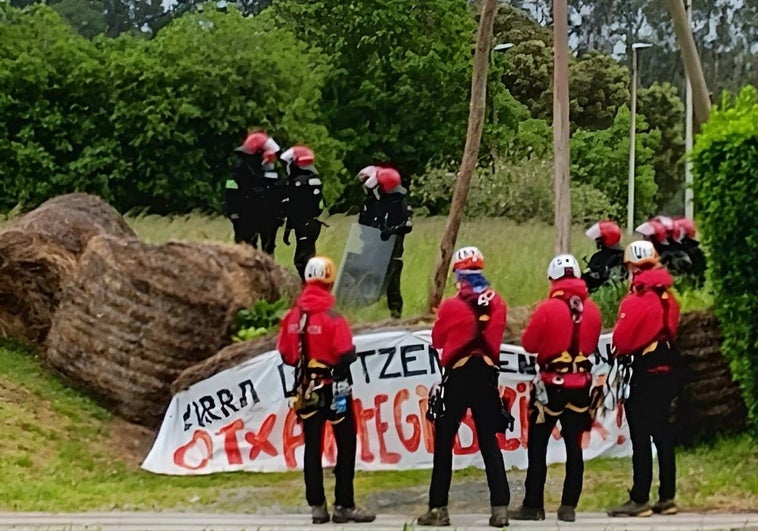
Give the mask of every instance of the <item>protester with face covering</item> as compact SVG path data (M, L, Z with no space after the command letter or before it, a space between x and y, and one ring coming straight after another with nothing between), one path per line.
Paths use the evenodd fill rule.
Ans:
M671 291L672 277L660 264L657 252L651 241L636 241L626 248L624 260L629 272L630 290L621 303L613 333L613 339L618 363L631 367L632 372L628 397L624 404L632 444L633 484L628 501L607 511L610 516L649 516L654 513L675 514L678 510L674 500L676 491L675 438L670 416L671 405L678 391L680 372L678 351L674 343L677 335L679 316L679 306ZM653 469L651 438L657 449L660 483L657 502L650 506L649 500Z
M316 255L316 241L319 236L322 223L318 218L322 211L322 181L314 165L315 155L308 146L296 145L285 151L279 158L286 164L288 179L288 192L286 202L286 214L287 218L283 241L286 245L290 245L291 234L294 230L296 244L294 256L294 263L300 277L304 280L304 271L308 260Z
M428 511L416 519L419 526L449 526L448 497L452 476L453 444L461 422L467 410L471 408L480 450L485 466L491 506L490 525L496 527L508 526L507 507L510 501L510 493L502 454L495 434L505 431L511 415L504 407L498 388L498 370L500 348L506 324L506 304L483 275L484 259L477 247L464 247L456 252L453 266L458 293L442 302L432 329L432 343L439 353L444 373L439 395L430 402L435 428L433 468L429 496Z
M351 331L345 319L334 310L335 301L331 292L336 276L336 268L330 258L316 256L310 259L304 270L304 288L295 305L282 320L277 347L285 364L295 366L295 388L291 405L302 424L305 444L304 459L304 474L307 502L311 506L312 522L317 525L330 521L323 484L322 445L324 428L327 421L331 423L337 447L337 460L335 468L335 503L331 518L334 523L369 522L375 520L375 515L355 505L353 484L355 467L357 431L352 405L350 366L356 357Z
M277 143L264 131L255 131L247 136L243 144L234 149L238 156L233 172L233 178L226 181L226 196L227 214L233 223L235 242L249 244L256 248L260 247L266 253L273 254L276 244L276 234L284 219L284 202L286 195L286 182L280 178L275 166L276 157L280 149Z
M384 165L364 167L357 176L366 190L367 196L359 215L358 223L381 230L381 238L386 241L395 234L395 240L385 279L388 306L392 318L400 318L402 314L403 302L400 285L403 266L404 238L412 229L411 210L406 201L407 190L402 186L400 174L394 168Z
M598 307L588 296L587 286L582 279L578 262L573 255L563 254L555 257L549 264L547 273L551 286L548 298L537 307L522 335L522 346L528 353L536 353L539 370L532 394L528 430L528 467L525 485L525 496L522 506L509 516L515 520L545 520L544 489L547 473L547 447L556 423L560 421L562 438L566 449L566 467L561 503L557 513L558 520L575 522L575 511L582 491L584 467L581 442L584 433L590 429L592 423L590 407L591 363L587 357L597 349L602 321Z

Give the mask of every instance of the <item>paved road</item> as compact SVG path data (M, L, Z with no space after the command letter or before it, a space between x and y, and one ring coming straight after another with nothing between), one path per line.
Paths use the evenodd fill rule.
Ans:
M45 513L0 513L0 529L47 531L96 531L224 531L305 530L332 531L350 529L377 531L400 531L412 527L412 520L409 516L381 514L374 523L354 525L328 524L316 526L311 525L309 515L259 515L237 514L112 512L108 513L75 513L67 514ZM509 529L596 531L604 530L608 531L623 530L633 531L654 530L670 531L677 530L749 530L758 531L758 513L727 514L723 513L684 513L674 516L653 516L649 518L623 518L611 519L601 513L578 513L576 522L572 524L558 522L553 515L543 522L512 522ZM452 514L452 528L458 531L493 530L487 525L488 515L482 514L465 515Z

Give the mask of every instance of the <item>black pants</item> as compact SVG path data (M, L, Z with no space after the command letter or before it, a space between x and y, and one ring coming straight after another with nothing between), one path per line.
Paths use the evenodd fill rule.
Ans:
M556 417L544 411L544 422L537 423L539 413L533 401L529 419L528 436L528 468L525 483L524 507L544 509L544 488L547 472L546 456L548 443L553 429L560 419L561 425L561 432L566 450L566 465L561 504L576 507L582 490L584 465L581 441L583 434L590 426L590 412L578 412L566 407L569 403L576 407L583 408L589 405L589 389L572 390L549 386L547 408L554 412L563 411Z
M254 219L246 214L239 214L237 219L231 219L233 225L235 242L238 243L248 243L258 250L260 242L260 249L267 254L273 255L276 245L276 240L277 232L281 222L277 219L267 220Z
M510 493L502 454L495 435L503 422L501 400L494 382L494 369L486 364L479 358L473 358L461 368L451 370L445 389L445 414L435 422L435 433L433 467L429 498L429 508L447 507L449 490L452 478L453 444L461 422L468 408L472 410L479 447L484 461L492 506L507 506L510 501Z
M674 429L669 417L671 404L677 393L678 387L677 378L673 372L663 373L652 373L635 368L632 378L630 394L624 405L630 431L633 453L633 486L629 496L637 503L644 503L649 501L653 472L651 437L657 449L660 481L659 498L663 500L675 498L676 470L674 444L675 444Z
M327 393L326 405L321 407L313 416L302 420L305 440L304 465L304 475L306 490L306 500L310 506L323 505L326 501L323 483L322 454L322 439L324 427L329 417L331 401L331 393ZM334 473L336 477L335 494L335 505L351 508L354 507L354 488L353 484L356 454L356 426L352 408L352 399L349 399L346 415L340 422L332 425L337 447L337 459Z
M301 278L304 279L304 273L307 263L316 253L316 242L320 234L321 227L321 223L314 219L294 226L294 230L296 239L296 246L294 256L294 264Z
M392 318L400 318L402 314L403 304L403 300L400 285L403 266L402 256L404 251L404 235L397 235L388 267L385 281L386 285L387 303Z

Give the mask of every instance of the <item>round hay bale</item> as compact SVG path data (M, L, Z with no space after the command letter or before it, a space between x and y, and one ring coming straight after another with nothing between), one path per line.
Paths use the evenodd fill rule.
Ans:
M48 201L36 209L14 220L0 234L0 334L38 344L42 343L50 327L51 316L57 307L60 285L75 268L79 257L91 237L101 234L108 234L125 237L137 237L117 212L97 197L85 194L68 194Z
M76 385L92 393L115 413L129 420L151 427L158 424L170 400L170 385L183 370L211 356L230 341L230 331L236 312L261 296L275 300L282 296L281 288L269 285L274 278L286 278L286 274L272 259L252 250L241 250L242 255L260 254L243 265L229 257L238 255L236 251L220 244L173 242L158 246L106 236L98 236L91 239L76 271L63 288L59 310L55 315L42 358L55 371ZM246 278L248 283L240 287L240 280Z
M747 424L747 413L745 405L737 386L733 381L728 362L721 352L722 337L718 320L711 311L695 311L681 316L677 343L680 349L686 373L684 389L679 398L677 406L676 423L677 441L681 444L690 444L704 437L712 437L718 434L745 431Z
M171 393L175 394L188 388L192 385L225 370L241 364L262 354L276 349L277 341L277 333L246 341L230 344L209 358L184 370L174 381L171 385Z

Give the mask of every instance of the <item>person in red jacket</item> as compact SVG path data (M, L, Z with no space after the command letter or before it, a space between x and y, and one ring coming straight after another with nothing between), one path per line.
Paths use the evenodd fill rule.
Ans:
M575 522L575 511L582 490L584 465L581 444L583 433L591 428L590 406L591 364L587 356L597 349L602 322L599 308L588 296L588 288L581 276L581 269L575 257L568 253L553 257L546 272L551 285L548 298L538 305L522 335L522 346L528 353L536 353L539 371L532 396L528 430L528 468L525 483L525 496L522 506L510 516L516 520L545 520L544 489L547 472L546 462L548 441L557 422L561 423L561 432L566 450L566 468L561 503L557 513L558 520Z
M633 484L628 501L607 511L610 516L649 516L654 512L662 514L675 514L678 510L674 501L676 476L673 427L669 419L670 408L678 389L678 376L675 368L678 358L678 352L674 343L677 333L679 317L679 306L671 291L673 281L668 271L660 265L657 253L651 241L636 241L625 250L625 260L630 276L630 290L621 303L613 335L617 361L632 368L629 395L625 402L625 410L629 427L633 453ZM657 448L660 481L659 500L651 507L649 503L653 464L652 460L651 437Z
M312 509L312 523L317 524L329 522L330 518L328 513L323 483L322 456L322 434L327 419L332 425L337 445L335 503L331 521L336 523L357 522L372 522L376 515L355 506L353 484L355 465L357 435L350 389L350 365L356 358L351 331L344 317L334 311L335 300L331 292L336 276L335 265L330 258L315 256L307 262L304 272L305 286L295 305L282 319L277 347L285 364L295 366L295 387L292 405L302 422L305 443L304 456L304 474L307 501Z
M442 367L444 396L436 412L433 466L429 496L429 511L417 518L417 524L425 526L448 526L450 522L447 506L452 473L452 452L454 440L467 409L472 411L478 442L485 466L492 512L489 522L491 526L500 527L508 525L507 507L510 501L510 493L502 454L496 438L496 433L505 431L508 413L504 409L497 385L500 348L506 324L506 305L502 298L492 289L482 273L484 262L482 254L476 247L464 247L456 252L453 266L458 292L440 305L432 331L432 344L439 354Z

